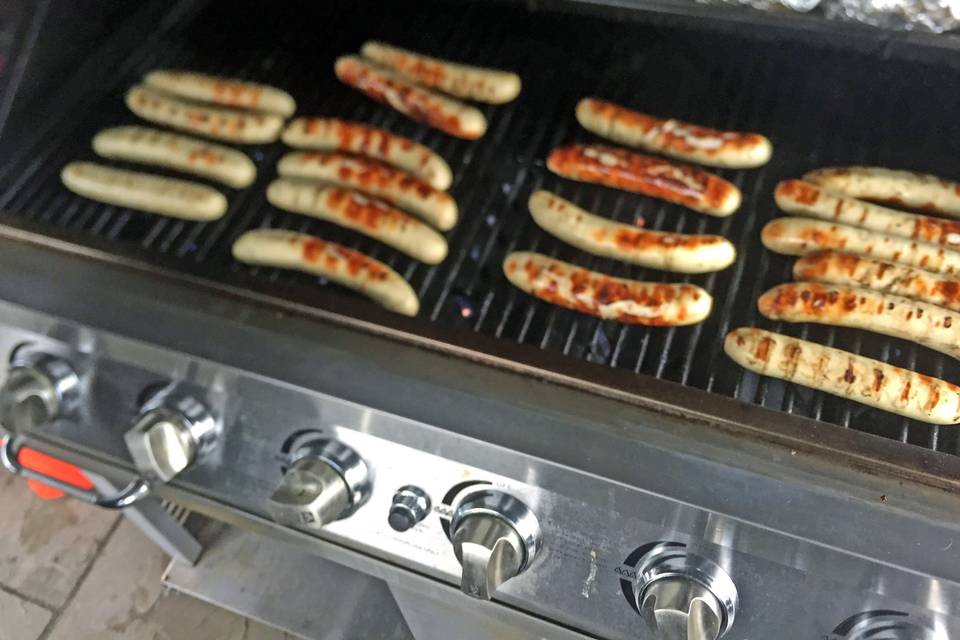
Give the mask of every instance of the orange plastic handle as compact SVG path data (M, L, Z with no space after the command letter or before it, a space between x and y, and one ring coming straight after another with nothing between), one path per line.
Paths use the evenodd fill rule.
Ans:
M85 490L93 490L93 484L78 467L24 446L19 450L17 459L20 464L29 469ZM42 499L47 500L57 499L66 495L61 491L36 480L28 479L27 483L31 490Z

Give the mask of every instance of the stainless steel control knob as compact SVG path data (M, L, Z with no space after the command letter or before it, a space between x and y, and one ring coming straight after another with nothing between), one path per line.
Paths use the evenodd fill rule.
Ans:
M407 531L425 518L430 513L431 501L429 496L422 488L412 485L406 485L397 490L394 494L390 511L388 517L388 522L393 529L400 532Z
M535 515L522 501L501 490L487 489L469 493L455 507L450 526L455 555L462 565L461 588L465 594L482 599L490 599L499 586L527 569L532 562L542 543L539 525Z
M123 437L136 467L146 479L168 482L214 448L219 437L219 425L204 403L179 387L167 387L147 400L133 426Z
M267 508L274 520L285 525L310 529L318 529L331 522L349 516L368 499L372 489L372 478L369 468L355 450L340 442L328 439L317 439L304 444L293 453L290 466L287 470L280 485L269 499Z
M734 584L726 572L713 562L688 552L683 547L665 546L653 551L645 557L638 570L636 594L638 609L645 622L658 638L665 640L718 640L733 624L737 603L737 593Z
M11 361L7 376L0 390L0 426L12 433L23 433L52 420L75 407L79 399L80 380L70 363L61 358L40 352L16 353Z

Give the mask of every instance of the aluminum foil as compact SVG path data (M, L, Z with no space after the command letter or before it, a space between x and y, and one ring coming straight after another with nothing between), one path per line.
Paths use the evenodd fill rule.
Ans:
M748 6L756 9L773 12L811 12L815 10L828 18L859 22L887 29L904 30L926 30L936 32L944 32L960 28L960 0L696 0L703 4L719 4Z
M828 0L823 3L826 17L853 20L880 27L898 29L921 29L937 32L949 31L960 27L960 0Z

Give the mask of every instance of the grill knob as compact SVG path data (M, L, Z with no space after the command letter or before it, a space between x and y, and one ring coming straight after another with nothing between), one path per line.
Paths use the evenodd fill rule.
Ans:
M406 485L397 490L394 495L388 518L388 522L393 529L400 532L407 531L426 517L430 511L431 503L429 496L422 488L412 485Z
M501 490L487 489L470 493L462 499L454 510L450 526L451 536L456 556L462 566L461 589L465 594L482 599L490 599L500 585L523 572L529 567L541 545L541 535L539 525L535 515L522 501Z
M924 621L911 617L907 613L890 610L877 609L860 612L852 616L837 626L829 638L839 640L950 640L944 629L937 629L929 625Z
M309 529L319 529L330 522L349 516L368 499L372 489L372 478L368 466L355 450L335 440L317 439L304 444L293 453L291 465L284 475L282 482L269 499L267 507L274 520L285 525Z
M7 377L0 391L0 425L12 433L22 433L56 418L73 409L79 400L80 380L70 363L61 358L40 352L16 353L11 361Z
M136 467L146 479L168 482L215 448L219 433L218 423L204 403L179 387L173 386L160 391L147 400L133 426L123 437Z
M689 553L682 547L666 546L650 552L638 569L637 604L641 615L656 637L663 640L716 640L724 635L733 622L737 604L737 591L730 577L716 564L702 557Z

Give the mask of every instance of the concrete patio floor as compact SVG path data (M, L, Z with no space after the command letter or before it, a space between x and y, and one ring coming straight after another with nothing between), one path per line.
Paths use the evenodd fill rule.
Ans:
M294 637L162 587L159 579L169 560L143 534L120 515L69 499L42 501L32 493L24 481L0 471L0 640L286 640Z

